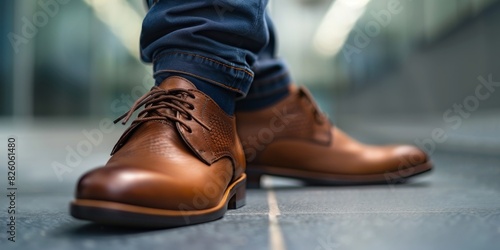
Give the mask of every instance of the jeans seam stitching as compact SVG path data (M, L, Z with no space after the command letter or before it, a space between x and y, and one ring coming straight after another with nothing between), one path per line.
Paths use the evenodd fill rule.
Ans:
M154 77L155 77L160 74L165 72L176 73L186 74L187 75L198 78L216 85L221 87L226 88L230 90L235 92L242 93L243 95L243 91L237 88L230 86L224 84L217 81L212 80L201 76L199 75L183 71L177 70L160 70L155 72L154 73Z
M186 52L179 51L175 52L168 52L160 53L155 59L156 62L158 57L162 57L163 55L172 54L184 54L201 58L226 67L239 71L241 71L247 74L252 77L254 76L253 73L248 71L248 70L240 68L226 64L210 58L203 56Z

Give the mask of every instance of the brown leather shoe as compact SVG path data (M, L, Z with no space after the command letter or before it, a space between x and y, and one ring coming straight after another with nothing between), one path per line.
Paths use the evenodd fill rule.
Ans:
M244 153L237 135L234 117L229 116L209 97L197 90L195 86L184 78L170 77L158 87L153 87L151 91L137 101L127 114L120 117L117 121L124 119L124 124L140 106L145 106L136 119L120 138L112 152L112 156L105 166L91 171L82 176L77 185L76 198L71 204L71 215L77 218L110 224L151 227L173 227L211 221L222 217L228 208L239 208L245 204L245 182L246 182Z
M371 146L356 141L337 128L333 127L325 115L321 113L308 91L304 87L298 88L292 86L288 97L272 106L261 110L249 112L240 112L236 114L238 131L245 153L247 161L247 173L251 186L258 186L262 174L296 178L312 183L321 184L352 184L395 183L402 182L412 176L431 170L432 166L424 152L415 147L408 145Z

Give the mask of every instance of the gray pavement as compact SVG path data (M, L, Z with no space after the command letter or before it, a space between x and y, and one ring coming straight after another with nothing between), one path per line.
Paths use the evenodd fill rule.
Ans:
M68 203L71 199L75 179L93 164L107 157L104 153L89 158L72 172L59 182L50 168L51 161L64 159L65 151L51 156L39 155L40 162L29 160L28 151L33 145L42 144L38 141L27 145L27 137L43 139L54 148L64 148L64 144L72 145L80 140L79 135L75 141L62 130L54 129L59 136L51 141L44 137L51 137L50 133L19 134L20 144L19 154L24 170L20 169L19 184L21 190L17 197L16 242L8 242L7 237L7 201L5 180L3 172L0 182L2 195L0 199L0 249L231 249L441 249L498 249L500 242L500 155L443 151L437 150L432 156L436 166L435 170L408 183L400 185L338 186L304 186L298 181L281 178L265 178L263 189L247 191L247 206L237 210L230 210L223 219L214 222L180 228L160 230L140 230L104 226L74 219L68 215ZM108 147L105 141L100 147ZM32 175L38 175L39 179L33 179ZM110 136L109 141L114 140L114 136ZM64 141L61 147L58 141Z

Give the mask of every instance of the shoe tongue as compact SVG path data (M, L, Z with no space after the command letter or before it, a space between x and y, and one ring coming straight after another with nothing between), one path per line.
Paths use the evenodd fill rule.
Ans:
M174 77L169 77L162 82L158 87L159 87L166 90L177 89L196 89L195 85L189 81L181 77L180 77L172 76Z

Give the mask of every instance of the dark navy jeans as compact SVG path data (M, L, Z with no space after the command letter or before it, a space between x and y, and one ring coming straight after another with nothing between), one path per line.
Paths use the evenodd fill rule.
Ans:
M150 8L143 22L141 37L141 57L146 62L152 62L155 78L165 72L186 74L237 92L240 98L246 97L241 102L248 100L262 98L280 92L286 91L291 80L287 67L281 59L276 58L276 41L274 27L265 10L268 0L146 0Z

